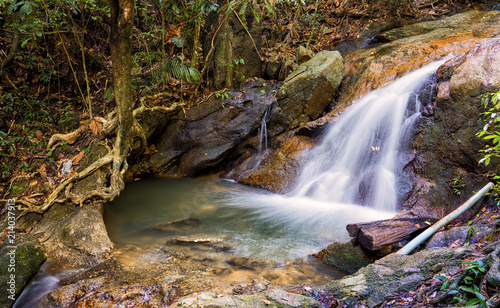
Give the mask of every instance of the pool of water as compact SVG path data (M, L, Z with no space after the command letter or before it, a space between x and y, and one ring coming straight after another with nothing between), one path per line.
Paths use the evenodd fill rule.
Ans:
M340 204L317 201L307 198L287 197L248 187L231 181L219 179L177 179L151 178L127 184L126 188L119 197L105 208L104 218L111 239L117 244L149 245L154 244L209 242L218 245L221 250L248 257L272 260L292 260L298 258L303 258L324 248L334 241L345 241L349 239L345 226L349 223L388 218L394 213L383 212L352 204Z

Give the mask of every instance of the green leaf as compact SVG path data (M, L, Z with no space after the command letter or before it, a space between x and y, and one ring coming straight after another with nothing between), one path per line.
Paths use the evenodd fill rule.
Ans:
M464 305L467 307L468 306L472 306L476 305L481 302L478 298L475 298L473 299L466 303L468 304Z
M476 294L476 290L475 290L472 288L465 286L460 286L460 289L467 292L474 294Z

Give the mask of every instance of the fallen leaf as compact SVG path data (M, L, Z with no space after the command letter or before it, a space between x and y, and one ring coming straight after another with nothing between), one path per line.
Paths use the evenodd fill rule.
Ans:
M30 182L29 186L32 187L38 184L38 183L35 179L35 181Z
M174 36L181 37L181 31L183 27L183 25L181 24L179 25L171 25L165 36L165 43L170 43L172 39Z
M44 163L38 170L38 171L43 178L47 178L47 173L46 166Z
M89 126L89 127L94 135L97 136L99 136L101 133L103 127L102 123L95 118L94 118L90 121Z
M80 153L79 153L72 158L71 160L73 161L73 165L78 165L79 162L83 157L85 153L84 151L80 151Z

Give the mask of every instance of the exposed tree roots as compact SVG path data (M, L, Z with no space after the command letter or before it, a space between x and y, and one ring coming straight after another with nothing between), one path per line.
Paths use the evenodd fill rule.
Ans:
M111 201L120 194L124 187L124 174L128 168L127 158L120 153L120 145L124 138L130 138L129 141L139 137L141 144L141 150L147 146L147 138L144 129L137 120L144 112L154 112L169 115L176 112L186 104L183 103L175 103L168 107L160 107L162 106L151 107L141 106L133 111L134 120L130 132L126 133L122 133L118 128L118 121L116 112L109 113L108 119L100 118L93 118L102 124L101 138L106 139L115 136L114 144L112 148L105 142L101 142L107 149L107 154L98 159L83 170L67 178L56 187L43 204L39 205L34 203L24 202L23 212L19 217L29 212L44 213L56 202L65 202L69 201L74 203L80 205L91 198L96 197L104 201ZM85 178L94 173L96 170L101 169L111 163L109 178L109 186L92 190L83 195L73 194L72 189L76 182ZM61 142L66 142L72 144L76 142L89 127L88 123L70 133L66 134L56 134L51 137L48 144L51 149L55 149ZM64 192L64 196L60 195Z

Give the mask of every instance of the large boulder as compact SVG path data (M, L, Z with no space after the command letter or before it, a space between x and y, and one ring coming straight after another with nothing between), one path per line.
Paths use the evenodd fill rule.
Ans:
M56 204L52 206L32 232L39 239L50 258L75 267L85 267L94 266L100 263L106 257L113 247L113 244L109 238L104 223L102 215L102 203L95 206L87 206L76 208L67 204Z
M323 51L318 53L311 59L301 65L287 77L278 92L278 104L273 110L272 117L270 121L270 130L278 132L296 128L310 121L318 118L330 104L344 76L344 68L343 59L339 52L335 51Z
M232 8L231 12L220 11L211 13L206 20L204 31L204 57L209 66L208 74L209 78L209 85L212 90L227 88L237 87L250 77L261 77L261 71L262 61L260 56L262 29L254 14L260 12L259 6L254 2L247 2ZM224 5L225 2L219 0L219 5Z

